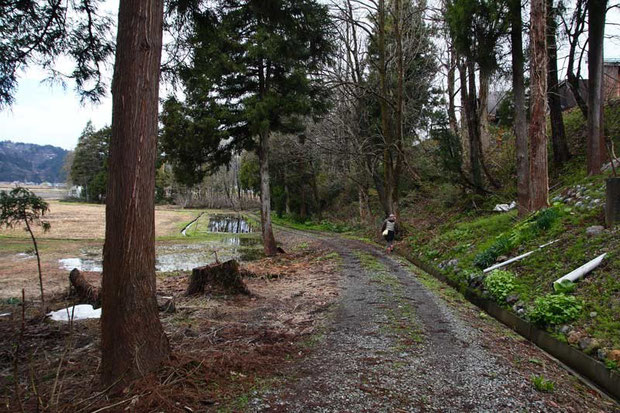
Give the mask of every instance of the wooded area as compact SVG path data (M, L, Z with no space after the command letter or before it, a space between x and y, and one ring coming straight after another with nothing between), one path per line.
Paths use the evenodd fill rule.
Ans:
M21 69L37 64L51 70L56 56L70 56L75 63L74 79L83 98L97 99L104 91L100 65L115 50L112 126L98 131L87 124L70 161L71 182L82 187L85 201L106 202L106 233L103 260L102 374L105 385L126 386L133 379L159 367L171 352L158 315L155 284L154 207L156 201L203 207L259 208L263 246L267 257L279 254L272 223L273 215L301 223L330 217L355 225L375 226L390 213L400 218L411 204L425 197L435 197L468 210L490 210L495 202L516 200L520 217L549 207L549 176L562 174L570 159L578 159L590 175L600 174L603 164L614 160L614 144L620 143L617 129L604 122L603 111L618 99L620 77L604 77L605 14L616 5L603 0L530 0L439 0L344 0L325 2L314 0L189 0L168 2L128 0L120 1L116 42L110 40L108 19L97 13L97 2L30 1L4 1L0 32L5 40L0 47L0 107L11 106ZM568 92L587 121L587 132L580 141L566 132L564 105ZM178 92L165 96L159 113L160 76L178 87ZM162 45L164 28L171 43Z

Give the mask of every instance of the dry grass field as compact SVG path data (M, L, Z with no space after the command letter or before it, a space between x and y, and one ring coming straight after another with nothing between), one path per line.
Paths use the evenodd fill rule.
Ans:
M84 251L94 251L102 248L105 229L105 205L99 205L50 201L50 212L44 217L51 223L51 229L45 234L39 226L35 232L39 246L46 294L64 293L68 285L68 270L59 268L59 259L84 255ZM0 300L20 296L23 287L29 300L38 300L38 282L36 258L33 253L32 242L27 232L21 227L9 229L5 228L0 229ZM156 237L171 238L179 235L183 225L193 219L200 212L176 209L169 207L157 207L156 212Z
M50 222L52 228L46 234L38 227L35 234L38 238L82 240L89 239L103 239L105 231L105 205L53 201L49 201L50 209L43 219ZM156 237L163 237L174 236L178 234L183 223L189 221L198 214L194 211L182 210L177 208L167 207L157 207L156 212ZM1 228L0 237L10 237L27 238L28 236L21 227L11 229Z

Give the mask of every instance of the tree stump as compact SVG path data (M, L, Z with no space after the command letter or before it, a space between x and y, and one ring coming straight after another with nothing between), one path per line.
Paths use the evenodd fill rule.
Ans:
M186 291L186 296L201 294L207 292L211 292L233 294L249 294L249 291L244 283L240 272L238 263L234 260L230 260L222 263L215 263L205 266L192 269L189 286Z
M85 303L94 305L92 306L96 308L101 306L100 288L89 283L81 272L76 267L70 272L69 279L72 287L79 299Z

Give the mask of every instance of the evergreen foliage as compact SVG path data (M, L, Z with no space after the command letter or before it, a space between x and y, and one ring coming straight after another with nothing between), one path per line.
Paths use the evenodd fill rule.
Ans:
M161 138L163 150L173 165L175 174L180 181L187 184L195 184L218 166L229 162L233 152L257 149L257 135L270 132L299 133L304 129L306 120L323 113L327 108L327 93L317 71L328 61L332 48L330 40L330 21L326 7L313 0L280 0L258 1L220 0L213 9L193 12L194 31L189 41L193 51L191 62L179 69L187 100L183 103L172 97L166 100L161 120L164 127Z
M17 85L19 71L31 65L41 66L49 72L51 78L62 80L63 75L53 67L58 56L66 56L75 62L74 70L67 76L75 80L77 89L84 99L96 101L106 92L102 74L103 63L112 52L113 46L108 32L113 25L109 18L98 14L100 0L57 1L35 0L2 0L0 4L1 9L0 18L0 101L0 109L13 103L15 89Z
M455 47L461 54L468 57L478 64L483 71L489 72L497 68L499 48L498 40L507 33L508 25L507 15L508 10L506 1L482 0L452 0L448 5L446 17Z
M111 135L111 127L105 127L97 131L94 128L91 122L88 123L79 138L74 154L73 162L71 166L71 179L73 184L82 186L83 190L82 195L86 201L93 202L104 202L107 186L109 146Z

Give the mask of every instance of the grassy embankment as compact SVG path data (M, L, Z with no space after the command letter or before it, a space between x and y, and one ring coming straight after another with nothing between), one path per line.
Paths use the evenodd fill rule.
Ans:
M446 191L429 191L430 196L419 196L413 205L406 205L400 213L406 228L406 234L399 242L400 246L436 268L461 286L473 288L524 318L552 332L558 339L566 341L606 363L609 368L618 368L620 353L620 229L588 232L587 228L604 225L605 179L612 175L610 170L596 177L587 177L583 144L585 140L585 124L578 109L564 115L573 159L561 169L551 169L551 208L519 220L515 211L500 213L490 211L495 201L509 201L514 195L514 176L501 191L477 204L476 208L464 208L463 203L447 199ZM374 228L356 228L350 224L335 224L327 221L298 223L285 218L275 218L274 222L302 229L343 232L350 236L377 240L378 230ZM561 292L554 291L552 282L603 253L608 253L602 264L583 279ZM607 135L612 137L618 147L620 143L620 100L606 108ZM483 274L482 269L532 250L534 254L502 268L503 272ZM537 247L552 241L556 241L542 250Z

